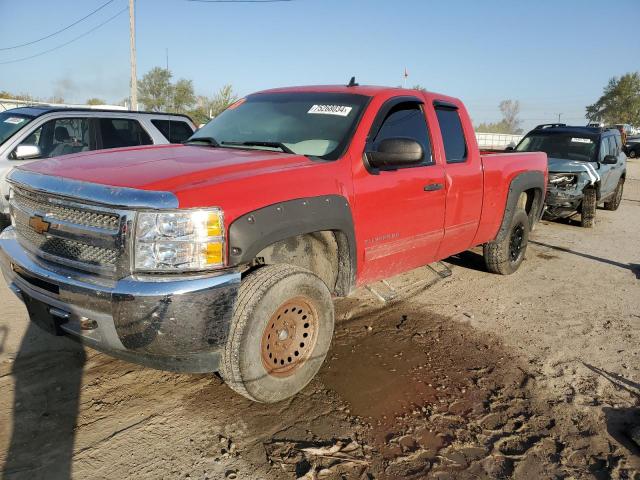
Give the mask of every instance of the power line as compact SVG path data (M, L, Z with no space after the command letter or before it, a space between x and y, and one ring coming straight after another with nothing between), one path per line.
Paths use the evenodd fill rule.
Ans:
M125 7L114 15L110 17L106 20L99 24L93 28L74 38L69 41L50 49L31 56L21 58L8 61L0 62L0 65L9 64L31 59L41 56L59 49L64 47L84 37L108 23L126 11L127 11L128 7Z
M293 0L185 0L190 2L211 3L269 3L288 2L295 1Z
M113 2L114 0L110 0L105 3L82 18L67 26L44 37L25 43L8 47L4 47L0 48L0 51L2 51L19 48L37 43L41 41L52 37L60 33L65 31L83 21Z

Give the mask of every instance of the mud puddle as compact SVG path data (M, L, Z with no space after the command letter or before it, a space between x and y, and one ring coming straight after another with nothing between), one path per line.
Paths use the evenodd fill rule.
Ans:
M495 337L478 332L465 322L441 316L404 302L394 307L366 311L338 325L334 344L320 376L323 384L349 406L350 414L360 419L364 428L363 439L373 450L370 472L381 478L561 478L588 470L587 478L610 478L620 466L609 456L610 444L605 435L585 425L584 420L569 416L562 408L550 408L526 366L506 349Z

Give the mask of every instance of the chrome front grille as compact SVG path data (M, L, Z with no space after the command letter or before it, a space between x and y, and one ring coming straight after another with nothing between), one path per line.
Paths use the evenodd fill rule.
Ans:
M18 234L33 247L48 256L59 257L73 262L84 263L89 265L98 266L115 267L118 257L118 251L114 249L109 249L98 247L67 239L53 237L47 238L46 234L40 234L21 222L16 222L15 228Z
M46 193L33 191L19 185L13 184L10 205L13 222L20 242L24 248L41 258L75 268L109 276L124 275L129 269L125 246L125 225L127 212L117 211Z
M119 216L114 214L96 212L83 210L76 208L69 207L54 203L56 200L39 193L33 193L23 190L14 192L13 201L17 207L27 211L40 212L47 212L48 218L76 224L111 230L117 230L119 226Z

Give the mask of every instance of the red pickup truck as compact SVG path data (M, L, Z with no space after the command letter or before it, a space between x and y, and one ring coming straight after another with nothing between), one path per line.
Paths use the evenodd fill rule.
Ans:
M346 296L356 287L436 261L482 244L488 271L512 274L523 260L530 229L541 216L547 180L546 156L541 153L480 154L468 114L460 100L440 94L394 88L351 85L275 89L246 96L194 134L185 145L153 146L83 153L34 163L13 170L9 177L12 224L0 237L0 263L7 282L26 305L32 320L54 334L68 335L111 355L157 368L188 372L219 372L232 389L258 402L276 402L297 393L317 373L329 349L334 325L333 296Z

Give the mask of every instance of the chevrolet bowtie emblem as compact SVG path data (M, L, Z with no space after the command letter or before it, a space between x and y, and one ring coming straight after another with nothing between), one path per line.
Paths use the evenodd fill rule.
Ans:
M35 216L30 217L29 222L29 226L35 231L40 234L42 234L48 231L50 227L51 223L46 221L40 216Z

